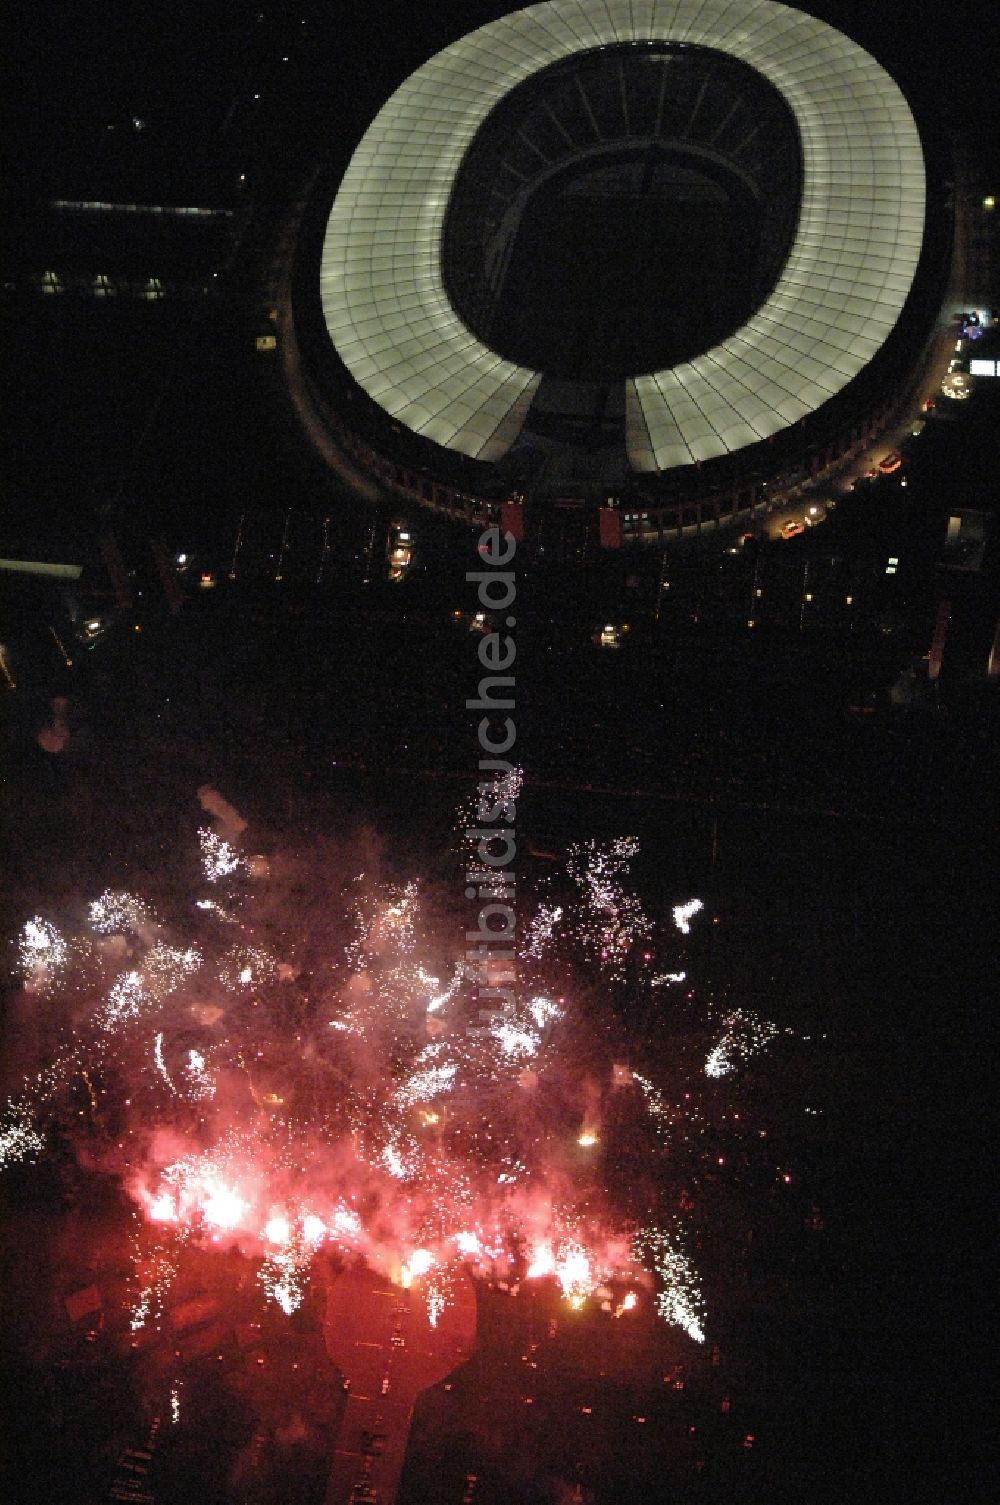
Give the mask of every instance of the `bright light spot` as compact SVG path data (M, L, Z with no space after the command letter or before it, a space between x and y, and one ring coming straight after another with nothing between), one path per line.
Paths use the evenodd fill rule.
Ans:
M206 1222L219 1228L228 1229L237 1227L248 1208L248 1204L233 1189L217 1184L211 1188L207 1200L203 1203L202 1212Z
M552 1274L555 1269L555 1260L551 1248L545 1244L535 1249L526 1272L526 1278L531 1279L540 1278Z
M704 908L702 900L695 898L673 908L673 917L675 925L684 934L690 933L690 919Z
M557 1278L565 1296L574 1302L577 1297L582 1298L585 1288L591 1284L591 1272L590 1261L581 1249L571 1249L559 1262L556 1269Z
M176 1220L178 1216L178 1209L172 1196L168 1192L164 1191L157 1195L149 1205L148 1214L151 1221L166 1222L171 1222Z
M412 1275L417 1276L425 1274L430 1270L434 1263L434 1258L429 1250L421 1248L415 1251L411 1257L409 1264Z

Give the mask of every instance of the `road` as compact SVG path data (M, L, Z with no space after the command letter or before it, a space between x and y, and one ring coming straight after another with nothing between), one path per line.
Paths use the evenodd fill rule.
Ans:
M328 1355L350 1382L347 1405L334 1454L326 1505L347 1505L357 1484L368 1483L379 1505L393 1505L403 1465L414 1407L418 1394L442 1379L471 1354L476 1339L476 1299L472 1283L465 1274L458 1277L436 1327L429 1323L424 1289L418 1279L408 1291L361 1265L342 1273L329 1292L325 1321L325 1338Z

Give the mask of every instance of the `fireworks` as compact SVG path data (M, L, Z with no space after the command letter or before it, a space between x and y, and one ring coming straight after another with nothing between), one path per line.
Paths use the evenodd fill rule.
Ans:
M0 1168L6 1169L7 1167L40 1154L44 1148L44 1140L32 1124L19 1114L17 1108L10 1108L7 1121L0 1123Z
M636 1251L640 1256L650 1259L660 1286L656 1301L659 1314L667 1323L680 1327L697 1343L704 1342L704 1306L699 1284L689 1260L681 1248L677 1231L658 1227L642 1229L636 1240Z
M397 1088L394 1094L394 1100L399 1107L411 1107L418 1103L428 1101L447 1092L455 1077L457 1068L453 1063L439 1066L430 1066L416 1071Z
M562 905L542 903L539 907L528 928L525 952L527 957L536 961L540 961L552 945L556 926L563 917L564 911Z
M640 899L626 890L621 879L629 873L631 862L638 852L638 841L633 837L622 837L605 847L593 841L570 847L565 869L580 891L576 929L584 953L616 981L624 980L626 963L635 946L650 936L652 925Z
M683 934L689 934L691 930L690 920L704 908L703 901L695 897L685 903L675 906L673 910L673 919L678 930Z
M192 1100L207 1100L214 1097L216 1088L214 1080L206 1067L205 1059L201 1052L195 1049L189 1049L186 1069L186 1074L188 1081L188 1094Z
M217 974L219 982L229 991L247 990L270 983L277 975L278 967L273 957L260 947L248 946L236 946L226 952L220 962Z
M143 984L143 978L139 971L133 970L121 975L113 985L108 995L103 1016L105 1029L110 1029L127 1019L136 1019L150 998Z
M163 1052L163 1044L164 1036L162 1031L156 1034L154 1041L154 1062L157 1070L172 1094L176 1091L174 1084L165 1063Z
M143 900L126 892L105 890L99 898L90 904L88 912L90 926L98 935L108 936L138 932L155 921L150 910Z
M515 1290L520 1280L551 1280L572 1308L593 1300L617 1318L636 1309L636 1284L656 1278L658 1314L702 1342L706 1313L668 1198L663 1219L635 1236L635 1225L599 1181L617 1131L604 1114L606 1090L630 1119L629 1130L659 1158L704 1125L696 1095L662 1087L656 1072L593 1057L599 1014L583 1020L566 975L645 991L680 984L687 975L656 955L656 926L625 882L638 848L634 838L571 848L563 884L575 899L555 904L548 893L521 929L520 976L507 1005L481 1022L474 980L440 935L427 933L422 888L359 876L330 911L329 959L308 974L277 959L310 953L294 917L283 929L260 920L254 897L255 872L238 850L208 831L199 832L203 870L219 899L198 900L198 946L188 942L136 895L109 889L90 905L82 937L36 915L22 927L17 966L27 994L72 992L74 1011L65 1035L0 1118L0 1164L36 1158L69 1117L80 1146L115 1164L137 1211L132 1328L159 1320L186 1244L237 1246L256 1263L260 1287L287 1314L302 1305L318 1250L362 1256L388 1276L420 1291L432 1326L440 1320L461 1266ZM733 1007L704 1041L705 1074L718 1078L765 1045L777 1027ZM702 903L695 899L672 910L683 934ZM91 1111L69 1095L82 1077Z
M763 1049L778 1032L777 1026L769 1021L761 1019L754 1013L736 1008L724 1018L724 1033L708 1054L705 1065L705 1072L710 1077L720 1077L729 1073L739 1064L745 1062L754 1054Z
M69 959L69 946L53 924L37 916L24 924L19 945L19 971L25 986L33 991L42 991L48 986L54 985Z
M216 883L237 873L249 871L247 859L235 851L231 845L207 828L201 828L198 833L201 852L203 872L208 882Z

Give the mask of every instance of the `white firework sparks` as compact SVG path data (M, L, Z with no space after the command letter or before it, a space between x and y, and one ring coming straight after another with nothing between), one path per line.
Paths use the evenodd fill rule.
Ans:
M387 1171L389 1175L399 1180L409 1179L416 1175L419 1167L419 1154L414 1154L415 1147L409 1147L409 1158L404 1157L404 1153L397 1142L391 1142L383 1148L381 1156L382 1167Z
M175 948L158 941L146 957L144 967L148 983L157 998L164 998L184 984L202 966L202 956L197 947Z
M724 1019L724 1033L708 1054L704 1070L708 1076L717 1078L727 1074L766 1046L778 1032L777 1026L749 1011L734 1009Z
M648 1112L659 1128L666 1129L672 1125L674 1114L660 1092L648 1078L633 1070L631 1074L631 1080L639 1086L644 1096Z
M559 1021L563 1016L563 1009L555 1001L540 995L529 1000L528 1008L538 1028L543 1028L547 1025Z
M179 1268L176 1249L163 1244L158 1244L144 1254L138 1246L133 1251L133 1260L138 1279L138 1288L130 1306L130 1327L133 1332L141 1330L149 1320L159 1321L165 1313L166 1302Z
M426 973L422 967L418 968L418 978L421 983L432 995L426 1005L427 1014L436 1013L443 1009L457 994L464 977L464 966L461 960L455 965L452 978L444 990L439 992L440 981Z
M564 910L562 905L542 903L528 925L524 950L524 955L531 960L540 961L552 946L556 926L563 918Z
M66 965L69 955L69 946L55 926L37 915L24 924L19 943L19 971L25 986L34 991L40 991L44 988L55 984Z
M517 765L508 771L498 770L500 776L480 781L476 791L461 802L456 811L455 829L459 837L459 848L471 866L475 861L480 829L492 829L501 823L513 825L516 819L516 806L523 784L523 770ZM483 873L483 878L496 875Z
M144 985L142 974L136 970L131 970L119 976L109 991L103 1018L103 1029L108 1030L125 1021L137 1018L151 1001L151 996Z
M636 1254L650 1260L661 1285L656 1301L658 1313L666 1323L682 1328L695 1343L705 1342L704 1321L704 1304L700 1286L691 1264L681 1246L677 1232L654 1227L641 1231L636 1240Z
M246 873L250 870L247 860L230 845L208 828L201 828L198 833L201 852L203 872L208 882L215 883L236 873Z
M639 898L625 890L620 878L629 872L631 861L638 851L638 841L633 837L617 838L606 848L593 841L570 848L566 863L566 871L579 888L582 904L575 928L584 949L611 977L619 981L624 979L626 962L634 947L651 934L652 924Z
M20 1116L14 1108L8 1108L9 1116L5 1122L0 1122L0 1169L4 1169L32 1158L44 1150L44 1140L22 1109Z
M360 1218L355 1210L340 1202L328 1217L326 1228L330 1236L346 1247L355 1247L362 1240L364 1229Z
M693 898L685 903L674 906L672 913L675 925L682 934L689 934L691 930L690 920L704 908L703 901L697 898Z
M99 934L106 936L138 932L155 922L152 912L143 900L124 891L106 890L89 905L88 917L91 928Z
M529 1030L520 1028L512 1020L504 1019L501 1023L491 1026L491 1032L498 1042L504 1055L512 1059L532 1057L536 1052L539 1044L538 1036Z
M210 1100L215 1096L216 1084L207 1067L203 1054L195 1049L189 1049L185 1071L188 1084L187 1096L193 1100Z
M210 899L200 899L195 901L195 907L200 910L217 914L222 921L231 924L236 923L235 917L231 914L222 906L215 901Z
M727 1049L727 1042L725 1039L714 1046L707 1057L705 1067L706 1076L716 1078L728 1074L732 1069L733 1064Z
M455 1079L457 1068L454 1064L449 1063L441 1066L432 1066L415 1072L398 1086L394 1094L394 1100L399 1107L404 1108L411 1107L439 1096L449 1091Z
M177 949L158 941L147 954L141 966L120 974L110 989L103 1013L102 1027L107 1031L124 1022L138 1018L144 1012L179 988L200 967L202 959L196 947Z
M267 985L277 976L278 966L274 958L260 947L238 946L229 951L222 959L217 972L218 979L227 990L236 992L242 989L251 989Z
M171 1092L176 1094L176 1089L165 1063L163 1052L163 1031L156 1033L154 1041L154 1062L157 1070Z

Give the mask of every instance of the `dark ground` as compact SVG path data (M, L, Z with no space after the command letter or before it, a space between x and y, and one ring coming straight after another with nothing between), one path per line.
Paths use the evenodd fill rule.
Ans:
M692 937L692 975L782 1023L823 1039L754 1074L753 1099L779 1138L768 1150L794 1170L793 1190L776 1201L751 1164L704 1198L709 1302L739 1412L706 1447L710 1468L696 1476L669 1451L681 1410L663 1414L660 1441L647 1443L632 1493L603 1466L609 1500L643 1499L665 1455L675 1458L671 1498L786 1501L966 1500L976 1488L984 1374L983 1312L987 1290L985 1077L995 824L975 768L992 750L975 723L903 715L858 726L823 704L822 681L795 715L765 676L735 704L661 664L651 675L626 655L529 653L528 635L519 687L528 781L519 817L526 843L556 849L574 839L634 832L643 840L636 878L654 908L698 892L721 922ZM475 758L474 729L460 699L477 675L473 639L387 613L315 613L219 592L135 638L108 642L74 682L72 743L58 759L44 755L30 737L44 706L19 700L8 730L6 934L33 912L59 914L109 883L168 898L187 882L199 812L193 791L210 780L243 808L263 849L302 845L363 823L383 832L391 861L450 882L446 830ZM534 1499L504 1473L502 1431L482 1455L473 1411L491 1391L472 1389L468 1450L492 1466L489 1500ZM17 1372L15 1441L46 1436L47 1380ZM704 738L723 731L751 784L731 784L697 755ZM24 1246L17 1230L37 1194L20 1174L4 1187L14 1259ZM618 1391L603 1406L608 1461L616 1448ZM742 1214L756 1232L751 1253L734 1258ZM741 1420L757 1439L749 1462L734 1443ZM450 1431L418 1430L431 1458ZM748 761L758 741L774 743L775 761ZM648 702L651 677L665 699L655 723ZM551 1380L565 1405L563 1371L559 1359ZM647 1046L669 1063L669 1036ZM806 1229L813 1206L822 1210L823 1231Z

